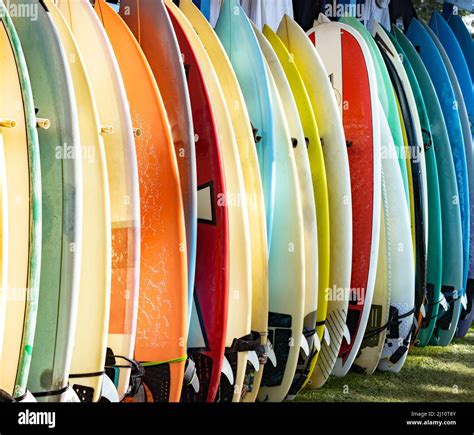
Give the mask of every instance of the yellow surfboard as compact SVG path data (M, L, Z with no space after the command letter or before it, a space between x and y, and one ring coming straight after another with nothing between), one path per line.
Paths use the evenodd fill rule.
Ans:
M234 340L247 336L251 331L252 284L251 267L251 252L249 226L247 207L245 203L236 204L228 201L230 253L229 298L226 347L230 348ZM202 43L188 20L179 9L170 0L165 0L165 3L185 33L202 70L213 106L218 128L218 135L222 150L226 182L227 200L232 201L241 197L245 190L242 170L240 164L237 144L229 113L221 87L215 71ZM237 367L234 382L233 401L238 402L241 398L248 358L248 352L238 352Z
M252 331L258 332L261 337L261 344L266 346L268 330L268 256L264 201L257 154L249 117L240 87L227 55L218 38L207 20L191 0L180 0L180 9L188 19L202 42L215 70L225 98L237 142L239 157L243 173L245 196L247 200L252 258ZM243 398L243 402L252 402L256 399L263 372L263 366L254 374L253 385L246 385L250 388Z
M329 286L330 266L330 233L328 192L325 163L316 119L306 87L291 54L276 33L269 26L264 26L263 32L275 51L285 72L296 102L305 137L308 143L308 155L310 163L317 215L318 267L317 317L316 321L318 341L322 341L324 333L324 324L326 320L328 301L326 297L326 290ZM311 360L299 366L295 379L295 383L289 394L295 395L302 387L302 381L310 377L314 369L319 354L317 352ZM306 302L308 306L315 303L309 298Z

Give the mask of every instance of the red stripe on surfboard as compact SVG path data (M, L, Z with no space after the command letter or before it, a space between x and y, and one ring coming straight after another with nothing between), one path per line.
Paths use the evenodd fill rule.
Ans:
M363 52L356 38L346 31L341 31L342 70L343 86L343 121L346 138L349 144L348 151L350 169L353 211L353 250L351 288L358 295L360 303L350 303L348 315L348 325L352 339L349 345L344 339L339 354L344 362L350 351L356 335L360 327L360 319L365 301L371 257L373 219L374 171L373 149L374 145L371 92L368 72ZM353 315L355 320L350 321Z

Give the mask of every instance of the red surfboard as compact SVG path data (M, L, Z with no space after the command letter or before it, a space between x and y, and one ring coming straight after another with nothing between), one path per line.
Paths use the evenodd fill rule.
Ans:
M227 207L217 202L225 193L225 178L215 118L207 88L199 65L186 36L177 20L169 13L183 57L191 102L195 136L198 189L198 223L197 254L194 301L190 330L188 338L188 355L194 361L200 385L199 393L195 391L192 385L184 385L182 399L188 402L213 402L218 390L225 347L228 299L228 266L229 256Z
M376 275L381 211L381 170L378 101L375 85L375 72L366 44L354 30L340 23L322 22L309 32L310 38L315 45L327 69L341 111L348 152L351 180L353 227L353 250L351 284L348 314L346 323L349 335L342 341L338 357L333 373L342 376L347 373L356 357L364 335L371 307Z

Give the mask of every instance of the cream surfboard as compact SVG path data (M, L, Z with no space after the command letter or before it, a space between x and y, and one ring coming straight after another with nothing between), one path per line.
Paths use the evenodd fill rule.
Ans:
M304 308L303 315L304 323L301 340L300 350L295 349L300 355L301 351L305 357L309 357L313 348L320 349L319 336L315 334L308 338L304 335L305 331L314 331L316 326L316 314L318 299L318 249L316 209L310 163L303 129L295 99L292 93L291 88L281 64L270 43L258 29L254 27L260 46L268 64L278 90L293 147L300 193L303 219L303 233L305 283L304 292ZM278 149L277 151L277 165L278 163Z
M130 333L135 331L136 312L137 308L139 268L139 197L137 164L131 119L122 78L111 45L103 28L89 2L62 0L57 2L59 8L68 22L83 56L85 68L89 76L103 132L110 194L110 211L112 231L112 268L110 301L106 301L104 319L107 325L104 329L106 333L102 343L103 361L101 365L105 365L105 352L108 346L115 355L125 351L129 356L132 352L131 345L133 341ZM74 378L88 381L99 377L80 377L84 372L83 368L76 366L73 372ZM116 314L117 307L123 307L116 319L109 317L110 313Z
M72 365L72 370L84 370L91 373L103 370L104 357L103 348L106 335L108 309L110 296L111 248L110 201L105 152L97 109L88 75L85 69L83 59L70 28L55 5L49 0L45 0L45 4L56 27L68 59L75 91L79 121L83 178L83 227L79 299ZM100 395L101 379L90 378L91 382L85 386L94 389L93 397L96 401ZM76 388L78 395L87 390ZM70 383L73 387L76 383L72 378ZM96 332L91 335L91 330Z
M191 0L180 0L179 5L180 9L189 20L204 46L215 70L224 95L231 119L236 138L243 174L250 228L252 259L252 331L259 332L262 346L267 346L268 324L268 256L264 201L257 154L250 122L246 106L236 77L226 53L210 24ZM248 390L243 398L244 402L255 402L263 372L263 364L259 371L254 374L253 385L248 385Z
M226 352L228 359L235 357L232 383L226 375L221 383L221 395L226 393L222 391L222 382L230 383L232 393L228 397L235 402L240 401L245 375L248 355L248 351L238 352L232 348L234 341L248 336L251 331L252 295L250 238L248 216L245 203L238 205L229 203L228 211L229 219L230 257L229 296L226 347L230 352ZM166 0L165 3L181 26L198 60L205 77L208 90L213 106L218 128L218 134L222 149L228 201L241 197L245 191L242 171L239 162L238 148L229 113L221 87L215 71L202 43L188 20L172 2Z
M328 304L328 312L326 324L329 335L323 344L315 370L311 378L311 387L318 387L324 384L332 371L336 358L330 356L338 353L344 334L349 342L346 324L348 297L337 298L337 289L344 289L344 293L350 287L352 260L352 200L348 157L344 132L342 128L342 122L334 91L323 63L314 46L304 31L290 17L284 16L277 33L291 54L306 86L316 118L322 140L328 183L331 229L331 259L330 282L327 290Z

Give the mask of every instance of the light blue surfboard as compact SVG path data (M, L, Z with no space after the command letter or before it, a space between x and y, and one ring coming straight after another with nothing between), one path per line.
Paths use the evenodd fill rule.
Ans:
M265 64L264 58L250 23L237 0L224 0L221 11L215 30L229 57L240 85L247 106L255 137L261 177L263 187L267 221L267 232L269 247L272 239L272 233L275 202L276 169L275 154L274 121L271 108L271 94L269 84L269 79Z

